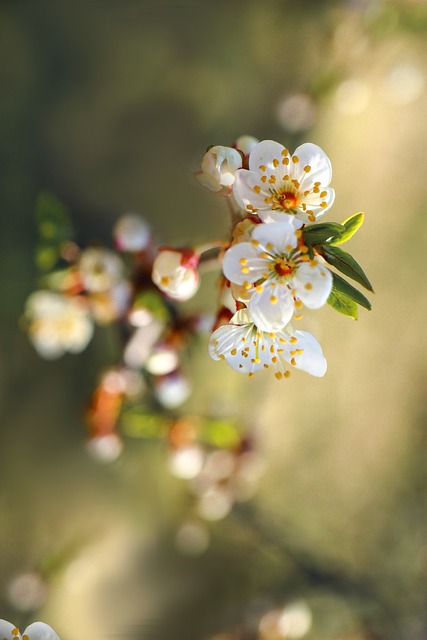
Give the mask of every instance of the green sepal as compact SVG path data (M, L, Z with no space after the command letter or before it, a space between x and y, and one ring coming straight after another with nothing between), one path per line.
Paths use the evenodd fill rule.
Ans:
M121 429L126 435L139 438L150 439L161 439L167 434L171 425L171 421L164 416L150 412L144 405L136 406L124 411L120 418L120 425Z
M327 303L334 309L340 313L349 317L355 320L359 319L358 318L358 311L357 304L347 295L334 288L333 288L328 298Z
M360 228L364 221L364 214L362 211L351 216L343 222L341 226L345 229L344 230L341 236L335 240L333 240L330 244L334 245L338 245L348 241L356 232Z
M220 448L227 449L231 449L238 445L241 439L241 437L236 420L232 418L204 418L203 421L201 435L201 439L207 444Z
M343 278L337 274L331 271L332 276L333 280L333 290L350 298L359 305L367 309L367 310L371 310L371 304L367 298L358 290Z
M319 252L329 264L333 266L338 270L351 278L369 290L373 292L372 286L362 268L352 256L338 247L324 245L318 248Z
M344 227L339 223L330 222L328 223L320 223L307 226L303 228L303 238L306 245L314 245L326 243L334 243L341 237L344 231Z

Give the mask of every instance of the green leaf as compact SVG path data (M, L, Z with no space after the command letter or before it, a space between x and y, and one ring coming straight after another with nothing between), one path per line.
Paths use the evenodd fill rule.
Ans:
M203 441L216 447L229 449L235 447L240 441L241 437L235 420L231 418L204 418L201 437Z
M120 424L121 428L125 434L134 437L150 439L156 439L163 438L166 434L171 424L169 419L161 415L149 412L145 406L136 406L124 412L120 419Z
M319 252L327 262L343 273L351 278L369 290L373 292L372 286L362 268L352 256L341 249L333 246L324 245L319 248Z
M158 320L167 323L170 319L170 312L164 298L155 290L148 289L138 294L134 300L132 308L133 310L144 309L150 312Z
M54 195L48 192L42 192L37 199L35 211L36 222L39 239L37 244L35 258L36 264L40 271L47 272L54 268L60 257L63 244L73 238L73 227L66 208Z
M348 241L356 232L360 228L364 221L364 214L362 211L351 216L342 223L344 230L341 237L331 242L332 245L338 245Z
M327 303L333 308L337 311L353 319L357 320L358 316L358 311L357 304L347 295L333 288L328 298Z
M58 243L73 239L73 227L66 208L51 192L43 192L38 195L36 206L36 220L38 232L41 240L48 243Z
M355 302L368 310L371 310L371 304L367 298L358 290L354 287L347 281L337 274L331 271L333 279L333 290L341 294L344 294L350 298Z
M340 238L345 230L342 224L331 222L329 223L320 223L307 226L303 230L303 235L304 241L307 245L311 245L327 243L332 243Z

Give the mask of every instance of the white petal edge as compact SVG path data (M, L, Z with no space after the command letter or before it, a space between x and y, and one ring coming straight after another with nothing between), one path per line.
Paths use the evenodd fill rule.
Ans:
M59 637L53 629L48 625L44 623L40 622L34 622L27 627L23 635L27 635L30 640L60 640Z

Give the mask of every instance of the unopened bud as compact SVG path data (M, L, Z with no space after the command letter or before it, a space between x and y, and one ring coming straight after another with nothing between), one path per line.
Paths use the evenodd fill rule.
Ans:
M165 293L170 297L177 300L184 301L189 299L194 296L198 289L199 285L199 276L197 270L197 266L199 259L199 255L192 250L184 250L162 249L154 260L152 274L153 282Z

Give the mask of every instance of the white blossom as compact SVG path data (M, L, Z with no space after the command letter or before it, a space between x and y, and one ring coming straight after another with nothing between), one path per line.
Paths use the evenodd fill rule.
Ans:
M80 297L69 297L60 293L44 290L39 290L30 295L26 302L25 315L28 322L28 333L33 345L40 355L47 359L55 359L67 352L78 353L84 350L93 335L93 324L86 305Z
M291 368L299 369L317 377L321 377L326 373L327 364L319 344L309 332L294 330L290 324L277 332L265 332L257 328L251 320L247 308L236 313L231 319L229 324L220 326L212 335L209 344L209 354L215 360L226 360L229 365L238 372L246 373L251 376L255 373L264 369L272 369L278 379L289 377Z
M171 249L161 249L158 254L153 263L152 277L154 283L165 293L170 297L177 300L184 301L189 299L194 296L198 289L199 285L199 276L197 270L197 264L200 257L195 253L190 251L183 251Z
M334 200L334 190L329 187L332 175L331 164L325 152L315 144L309 143L303 144L296 149L293 155L282 145L270 140L264 140L253 148L249 157L249 170L241 169L237 171L233 194L239 206L248 213L257 214L262 221L267 222L283 220L285 215L294 220L295 225L299 227L304 223L315 222L330 208Z
M108 249L95 247L91 247L84 250L81 255L78 267L83 286L88 291L92 293L102 293L112 288L122 279L124 270L124 264L119 256L114 252Z
M240 242L230 247L224 255L223 270L226 278L234 284L233 292L238 299L247 302L251 317L258 328L264 331L275 331L286 325L292 318L296 305L303 304L312 309L321 307L328 299L332 286L332 274L316 257L310 259L304 245L300 244L298 237L301 233L295 229L291 221L281 221L268 224L258 224L253 229L251 242Z
M234 148L216 145L212 147L205 153L201 166L201 171L196 174L197 180L212 191L229 193L235 181L236 171L242 167L242 155Z

